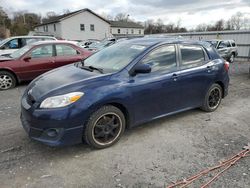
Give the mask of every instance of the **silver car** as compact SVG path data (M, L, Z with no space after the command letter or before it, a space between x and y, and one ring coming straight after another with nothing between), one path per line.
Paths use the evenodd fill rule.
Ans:
M236 56L238 55L238 51L237 46L234 40L220 40L216 39L214 40L206 41L212 44L217 50L222 57L231 63L233 63Z

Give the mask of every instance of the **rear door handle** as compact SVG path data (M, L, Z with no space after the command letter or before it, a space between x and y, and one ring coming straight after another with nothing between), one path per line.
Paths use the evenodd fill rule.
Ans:
M172 76L174 81L177 81L178 75L174 73Z
M207 72L211 72L213 69L213 65L211 66L212 65L208 65L207 68Z

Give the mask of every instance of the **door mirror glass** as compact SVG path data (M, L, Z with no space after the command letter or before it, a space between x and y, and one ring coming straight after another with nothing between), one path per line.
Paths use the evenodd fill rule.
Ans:
M150 65L146 64L140 64L140 63L136 65L131 72L130 75L135 76L137 74L143 73L141 74L150 73L151 72L151 68Z

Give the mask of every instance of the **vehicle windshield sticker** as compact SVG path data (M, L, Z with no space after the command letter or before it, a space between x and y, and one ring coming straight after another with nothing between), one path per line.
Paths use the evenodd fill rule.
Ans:
M141 50L145 49L145 46L137 45L132 45L130 48L132 49Z

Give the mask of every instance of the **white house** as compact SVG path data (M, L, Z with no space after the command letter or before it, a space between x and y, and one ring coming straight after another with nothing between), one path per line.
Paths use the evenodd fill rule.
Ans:
M51 21L43 23L35 27L35 31L40 32L45 32L53 34L56 37L64 39L73 40L102 39L110 36L110 23L106 20L92 11L88 9L83 9L77 11L62 15L57 17Z
M144 34L144 27L141 25L137 23L132 22L118 21L109 21L111 25L111 31L112 35L119 37L122 36L143 36Z
M40 33L52 34L56 37L69 40L79 40L96 39L101 40L105 38L113 36L138 35L144 35L144 29L141 25L131 22L108 21L100 16L89 9L84 9L55 17L54 19L36 26L35 28L35 32Z

